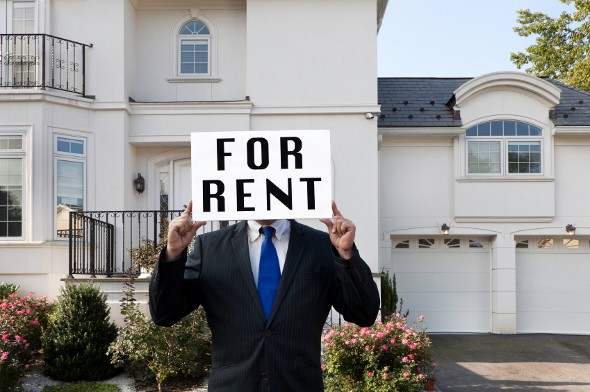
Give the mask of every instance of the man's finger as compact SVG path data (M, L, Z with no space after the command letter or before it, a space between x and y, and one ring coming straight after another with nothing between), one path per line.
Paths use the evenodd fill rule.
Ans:
M336 216L342 216L342 214L338 209L335 201L332 201L332 207L333 215Z
M190 216L192 212L192 200L189 200L188 204L186 208L182 214Z
M331 219L327 218L323 218L319 220L326 225L328 230L328 232L332 232L333 227L334 225Z

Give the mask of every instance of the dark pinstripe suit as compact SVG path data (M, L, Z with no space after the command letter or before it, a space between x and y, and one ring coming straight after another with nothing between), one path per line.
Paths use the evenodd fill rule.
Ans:
M150 285L150 312L156 324L169 326L200 305L204 307L213 336L212 351L212 369L209 380L209 390L213 392L270 391L323 391L320 357L322 327L332 305L342 314L346 320L365 326L374 323L379 305L379 295L370 270L356 250L351 260L345 261L338 257L326 233L292 221L288 250L277 294L269 320L265 320L252 274L247 237L247 222L243 222L215 232L197 236L192 254L187 258L185 252L177 261L158 263Z

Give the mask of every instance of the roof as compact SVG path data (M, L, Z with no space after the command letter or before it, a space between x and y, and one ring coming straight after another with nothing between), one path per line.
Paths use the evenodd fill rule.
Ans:
M453 93L456 89L474 78L392 78L387 77L378 79L378 94L381 113L378 124L379 127L462 127L461 119L454 116L452 105L447 103L454 101ZM577 126L590 125L590 93L572 87L549 78L543 78L561 89L560 102L555 108L551 119L556 126Z

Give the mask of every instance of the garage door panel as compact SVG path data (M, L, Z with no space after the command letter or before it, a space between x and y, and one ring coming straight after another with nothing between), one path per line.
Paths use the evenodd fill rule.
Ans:
M585 293L590 294L590 275L584 279L580 279L580 276L575 276L556 273L536 273L532 274L529 274L525 277L521 277L517 278L517 284L519 292L543 293L541 292L568 293Z
M579 312L590 312L590 299L586 296L577 295L573 292L555 293L542 293L537 292L533 293L520 293L517 297L517 311L530 312L541 312L545 314L545 317L549 317L556 312L570 312L574 313Z
M398 291L398 296L403 299L404 308L414 312L419 310L426 311L466 312L470 312L489 311L490 307L489 296L487 293L477 292L444 292L434 293L412 292L404 292Z
M479 252L477 259L466 262L465 259L470 257L464 253L455 257L438 253L429 255L427 251L420 254L409 254L409 252L405 254L394 254L395 273L408 272L416 272L420 273L425 271L453 273L456 272L482 272L487 273L489 269L489 265L487 261L487 255L483 255L484 262L477 262L483 257Z
M484 333L489 331L489 315L488 311L470 312L457 312L453 313L453 317L449 317L448 312L440 311L418 310L409 314L408 319L412 321L421 315L426 316L421 325L426 327L428 332L463 332L467 331Z
M489 273L453 273L447 272L399 273L396 272L396 279L398 291L415 292L443 292L453 288L459 288L463 291L468 292L490 291L490 282Z
M521 333L558 333L581 334L586 334L590 333L590 313L554 312L550 314L537 312L519 312L517 316L517 331Z

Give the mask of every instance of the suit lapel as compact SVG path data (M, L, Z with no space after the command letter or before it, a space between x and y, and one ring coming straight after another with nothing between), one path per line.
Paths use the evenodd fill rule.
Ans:
M241 221L236 226L232 240L232 246L235 259L246 283L247 290L253 298L254 301L259 304L260 314L264 319L264 315L253 276L249 253L249 249L247 237L247 221Z
M300 229L300 224L292 219L291 222L291 229L287 254L279 285L269 320L270 323L285 297L302 259L307 243L304 233Z

